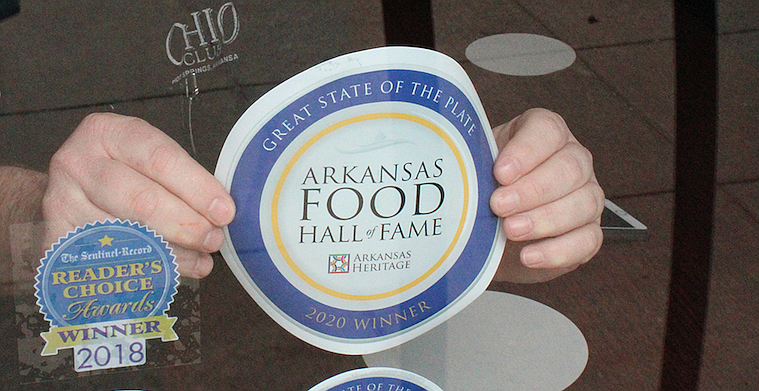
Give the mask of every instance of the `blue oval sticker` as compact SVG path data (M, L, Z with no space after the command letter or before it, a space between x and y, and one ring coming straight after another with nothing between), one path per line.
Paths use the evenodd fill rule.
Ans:
M244 113L230 133L217 164L216 176L227 186L238 207L235 219L226 229L227 240L221 250L226 261L251 296L284 328L306 341L324 349L345 354L363 354L395 346L434 327L475 299L487 286L496 270L505 241L498 218L489 210L489 197L497 185L491 173L496 147L483 108L466 74L455 61L435 51L395 47L375 49L339 57L299 74L263 96Z

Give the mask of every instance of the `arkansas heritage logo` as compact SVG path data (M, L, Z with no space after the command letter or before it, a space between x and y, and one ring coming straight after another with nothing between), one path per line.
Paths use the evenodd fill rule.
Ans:
M329 257L329 274L340 273L348 273L350 265L350 254L330 254Z

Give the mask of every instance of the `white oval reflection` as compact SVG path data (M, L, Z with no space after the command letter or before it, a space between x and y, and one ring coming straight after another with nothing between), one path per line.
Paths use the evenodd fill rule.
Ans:
M588 359L588 346L580 330L566 317L550 307L529 299L510 294L486 291L483 295L454 317L430 331L393 349L362 356L369 367L395 367L416 373L427 378L447 391L472 390L563 390L572 384L584 370Z
M516 76L529 76L544 75L564 69L572 65L576 58L576 53L570 46L563 42L553 38L532 34L500 34L479 39L468 46L466 50L466 56L471 62L480 67L493 72Z

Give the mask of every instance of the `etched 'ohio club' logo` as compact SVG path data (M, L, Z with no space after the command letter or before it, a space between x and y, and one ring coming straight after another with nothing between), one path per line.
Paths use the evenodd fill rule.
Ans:
M227 2L217 9L207 8L192 12L188 16L188 23L176 22L169 27L165 40L165 50L167 58L172 64L187 68L172 80L172 85L191 74L198 74L211 71L228 62L237 61L240 56L236 53L225 53L224 49L234 42L238 38L240 31L240 19L236 8L233 2Z

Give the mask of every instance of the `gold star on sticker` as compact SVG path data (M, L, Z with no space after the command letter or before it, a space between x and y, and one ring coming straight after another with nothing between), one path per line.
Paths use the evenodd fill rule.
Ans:
M108 245L112 246L112 242L113 238L110 237L109 238L107 234L101 239L99 239L97 240L101 242L101 247Z

